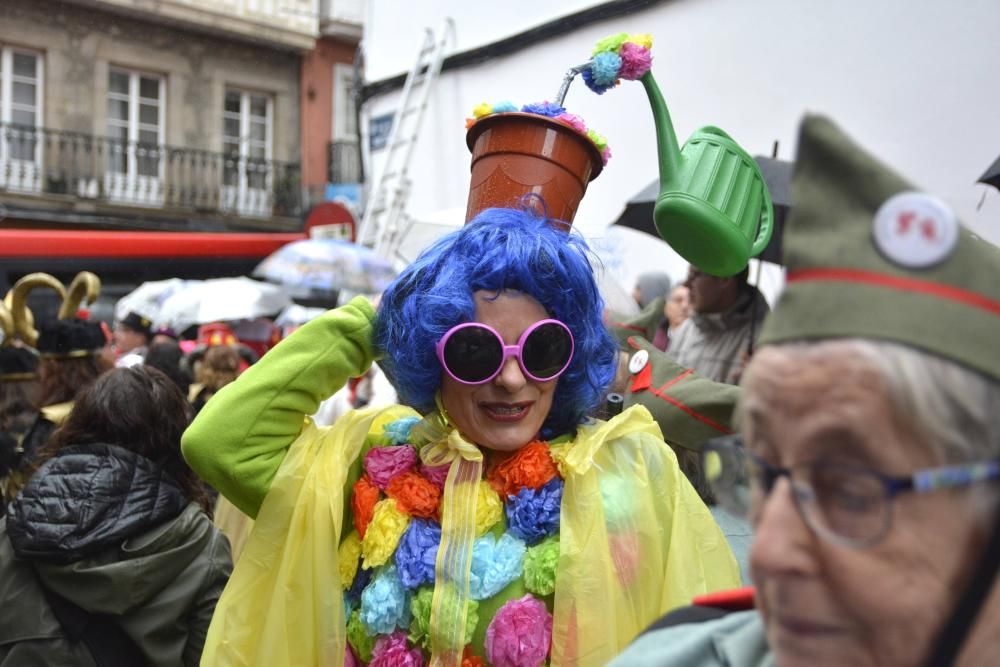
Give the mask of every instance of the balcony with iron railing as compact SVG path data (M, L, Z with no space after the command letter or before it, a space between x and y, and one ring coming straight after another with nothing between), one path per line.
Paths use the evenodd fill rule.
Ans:
M74 132L0 123L0 193L39 198L68 198L100 204L150 208L173 214L210 214L214 216L249 218L297 218L301 211L300 164L202 150L121 140Z

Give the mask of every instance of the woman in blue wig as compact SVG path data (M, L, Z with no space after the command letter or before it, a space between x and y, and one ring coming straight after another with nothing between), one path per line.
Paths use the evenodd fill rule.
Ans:
M603 306L582 239L525 210L493 208L430 247L385 291L378 312L362 297L305 325L211 399L184 436L184 453L193 468L257 523L212 622L203 660L211 665L272 664L469 665L603 665L654 618L704 592L739 585L739 571L723 536L685 477L645 407L629 409L607 422L588 419L613 378L618 355L602 321ZM406 405L353 411L323 429L307 418L323 400L378 359Z

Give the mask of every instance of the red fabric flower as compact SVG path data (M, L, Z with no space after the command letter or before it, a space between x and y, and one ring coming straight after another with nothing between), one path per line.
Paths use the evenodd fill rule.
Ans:
M488 473L487 478L490 484L504 500L525 488L539 489L558 475L558 470L555 463L551 457L547 443L540 441L534 441L520 449L508 458L494 465Z
M380 493L378 487L373 484L367 475L363 475L353 486L353 491L351 499L351 506L355 527L359 535L363 539L369 523L372 519L375 506L379 499Z
M442 491L434 483L417 473L412 471L399 474L390 481L386 489L387 496L396 500L398 509L413 516L430 519L437 518L441 500Z

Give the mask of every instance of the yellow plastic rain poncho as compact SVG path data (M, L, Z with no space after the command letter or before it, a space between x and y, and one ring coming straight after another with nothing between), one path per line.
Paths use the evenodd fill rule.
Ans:
M554 599L551 665L600 665L611 659L647 625L669 609L689 603L693 595L740 585L738 568L722 533L679 469L674 456L648 412L638 405L610 421L581 426L574 440L550 446L565 481L561 508L560 549ZM349 413L324 430L309 422L285 456L260 509L252 535L216 611L205 646L203 665L343 665L346 640L338 546L345 536L345 487L350 466L362 453L363 444L380 435L385 424L415 412L396 406ZM443 525L457 508L449 508L446 491ZM447 536L443 537L439 555L449 551ZM467 457L455 456L452 474Z

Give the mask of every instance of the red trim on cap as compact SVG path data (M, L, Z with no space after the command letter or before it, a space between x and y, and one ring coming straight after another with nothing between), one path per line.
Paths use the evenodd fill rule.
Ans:
M651 393L681 410L697 420L700 421L722 433L727 435L732 433L732 431L724 427L698 412L675 398L662 393L656 389L650 389Z
M786 279L786 283L813 281L849 282L867 284L907 292L923 294L964 304L1000 316L1000 303L981 294L953 286L929 281L891 275L865 270L841 268L797 269L789 272Z
M682 373L677 376L666 383L659 389L660 393L664 391L671 386L682 380L689 375L693 373L693 369L689 368Z
M733 611L739 611L753 609L755 605L755 588L751 586L741 588L721 591L695 596L692 601L693 605L720 608Z

